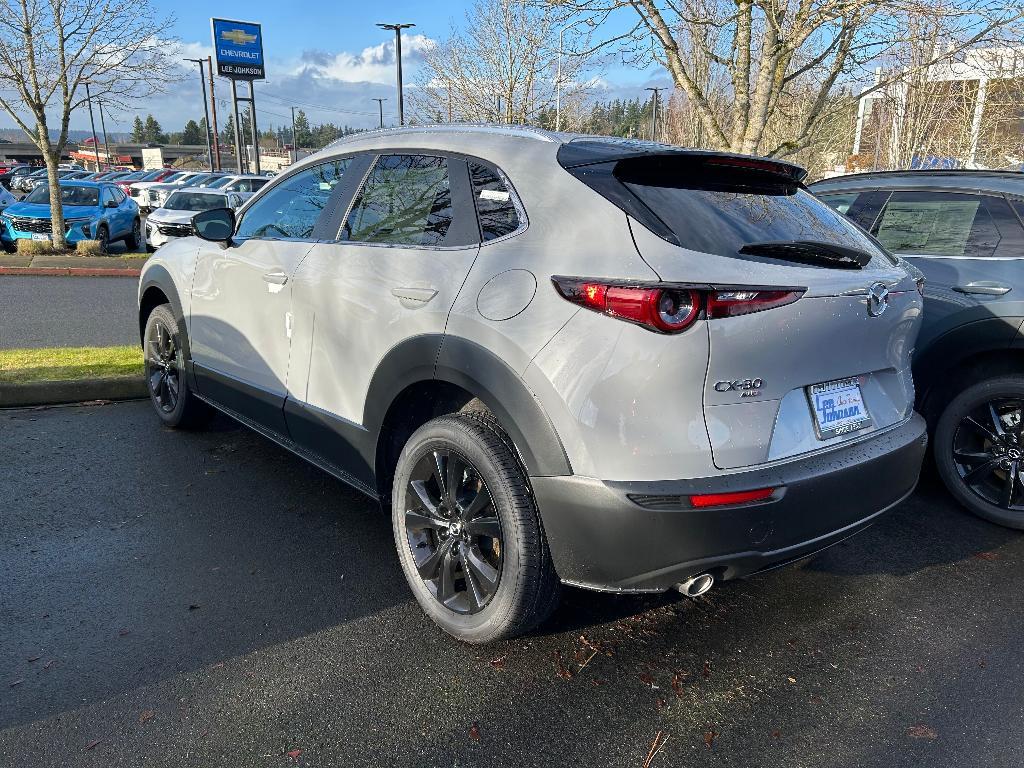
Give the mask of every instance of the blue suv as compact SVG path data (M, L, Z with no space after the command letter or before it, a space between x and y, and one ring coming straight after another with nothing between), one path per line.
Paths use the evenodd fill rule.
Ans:
M144 243L138 206L115 184L99 182L72 181L60 183L64 212L67 243L73 244L83 240L98 240L104 253L111 242L123 240L131 252L136 250ZM0 240L7 249L14 248L18 239L50 241L52 234L51 211L49 201L49 188L41 184L21 201L9 206L1 216Z

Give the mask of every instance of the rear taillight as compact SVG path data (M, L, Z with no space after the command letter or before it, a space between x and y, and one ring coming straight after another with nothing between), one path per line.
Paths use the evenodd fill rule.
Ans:
M715 288L664 283L628 283L595 279L554 276L552 281L556 289L563 298L591 310L631 322L660 333L678 333L689 327L699 318L717 319L753 313L781 306L797 301L805 290L801 288L769 289L746 287Z

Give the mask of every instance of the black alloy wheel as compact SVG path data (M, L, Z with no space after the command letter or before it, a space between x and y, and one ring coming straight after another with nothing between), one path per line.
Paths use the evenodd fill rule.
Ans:
M100 225L97 231L96 238L99 244L99 249L100 253L107 253L109 245L109 232L105 225Z
M1024 492L1022 472L1024 468L1024 399L1012 398L996 398L981 404L961 419L954 433L952 451L956 469L964 485L983 501L1008 511L1024 513Z
M145 343L145 367L146 377L154 404L161 412L169 414L175 412L181 395L181 379L183 367L182 355L174 333L161 318L157 317L147 325Z
M972 513L993 523L1024 530L1024 377L1013 375L984 378L984 372L978 372L977 381L953 396L938 415L932 440L936 469L951 495Z
M470 615L477 613L487 606L497 590L502 570L504 549L501 524L486 483L474 464L455 450L438 448L423 455L415 465L409 479L404 518L406 537L419 575L430 594L446 608L458 614Z

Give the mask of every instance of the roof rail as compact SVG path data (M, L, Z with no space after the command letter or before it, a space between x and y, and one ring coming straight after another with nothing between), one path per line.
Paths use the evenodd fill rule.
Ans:
M483 133L533 139L546 142L560 141L555 133L539 128L523 125L492 124L486 123L445 123L441 124L424 124L378 129L356 133L337 139L326 146L325 149L340 146L352 142L384 136L431 133L453 134L462 133Z
M938 176L949 175L1007 177L1006 176L1024 178L1022 171L1002 169L903 169L899 170L869 171L848 173L817 180L823 182L836 180L913 175L917 174Z

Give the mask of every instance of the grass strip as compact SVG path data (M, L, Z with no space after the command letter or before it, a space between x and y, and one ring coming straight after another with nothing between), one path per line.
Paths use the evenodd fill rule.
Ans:
M137 346L114 346L108 347L55 348L0 350L0 383L23 383L43 381L62 381L134 375L143 375L142 350Z

